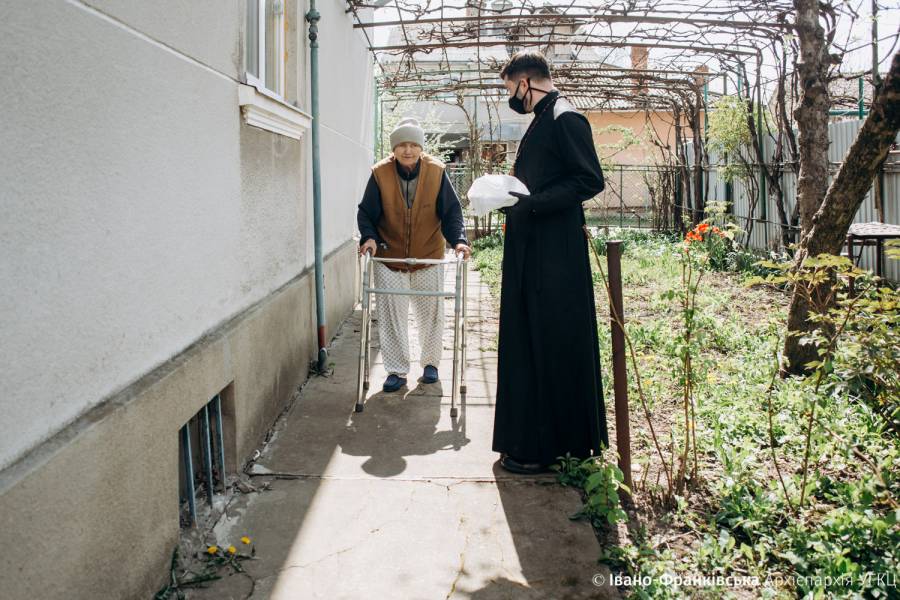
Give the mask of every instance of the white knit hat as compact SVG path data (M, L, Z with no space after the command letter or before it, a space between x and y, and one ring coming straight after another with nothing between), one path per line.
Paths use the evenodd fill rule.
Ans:
M424 149L425 142L425 134L417 119L410 117L404 117L399 121L397 125L392 131L390 135L390 140L392 149L404 142L411 142L417 144Z

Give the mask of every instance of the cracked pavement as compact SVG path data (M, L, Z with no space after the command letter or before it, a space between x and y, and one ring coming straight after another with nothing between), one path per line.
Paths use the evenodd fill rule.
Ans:
M469 271L467 383L468 389L457 420L450 418L453 301L444 302L447 315L440 383L429 385L416 382L422 368L414 361L408 387L389 395L379 389L385 376L374 336L371 384L364 412L354 414L359 341L359 311L346 320L329 350L335 368L331 376L311 378L276 425L271 442L262 449L252 476L254 486L269 483L267 491L234 495L228 507L230 539L216 539L221 546L247 534L254 540L257 559L242 564L255 582L252 599L448 599L459 600L619 598L617 589L592 584L595 574L609 576L609 570L596 562L601 549L590 525L568 519L581 507L579 492L556 485L553 475L519 476L502 471L491 448L496 365L497 312L497 305L473 269ZM246 598L251 586L247 578L227 575L206 589L189 591L188 598ZM417 356L416 327L410 322L412 358ZM446 285L453 286L452 274L448 268Z

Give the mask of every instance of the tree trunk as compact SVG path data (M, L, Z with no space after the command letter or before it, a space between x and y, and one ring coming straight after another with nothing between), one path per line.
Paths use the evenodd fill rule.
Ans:
M801 237L807 233L812 225L812 219L824 199L828 185L828 115L831 105L828 89L827 78L830 60L824 30L820 23L818 0L794 0L796 15L795 23L800 49L800 59L797 65L801 89L801 100L794 113L799 132L799 144L800 166L797 188L797 199L800 215Z
M843 246L850 225L865 197L900 128L900 51L893 58L891 68L882 85L875 95L870 112L828 192L823 204L813 217L811 227L803 237L797 253L796 264L800 265L807 256L816 256L822 253L839 254ZM806 363L817 358L814 347L798 345L798 337L789 337L785 345L785 356L788 360L787 371L791 373L802 373ZM809 308L799 293L794 291L788 317L788 331L808 332L812 325L808 319Z

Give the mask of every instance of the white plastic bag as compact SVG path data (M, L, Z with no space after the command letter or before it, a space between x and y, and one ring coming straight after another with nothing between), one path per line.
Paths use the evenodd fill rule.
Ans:
M487 215L492 210L515 205L519 199L508 193L515 192L525 194L529 193L527 187L519 180L513 176L498 174L489 174L477 178L468 189L467 196L475 214L480 217Z

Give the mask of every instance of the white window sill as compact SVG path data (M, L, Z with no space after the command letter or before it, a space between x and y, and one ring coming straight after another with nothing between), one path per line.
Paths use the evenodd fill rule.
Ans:
M300 139L305 131L309 128L312 120L308 114L276 97L268 94L250 85L238 84L238 99L244 121L249 125L266 130L295 139Z

